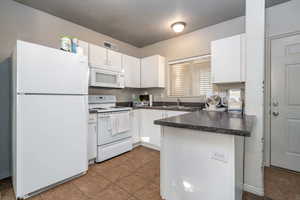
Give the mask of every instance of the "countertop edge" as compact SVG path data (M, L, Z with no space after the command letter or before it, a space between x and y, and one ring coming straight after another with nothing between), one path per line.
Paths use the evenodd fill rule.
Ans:
M209 132L219 134L223 134L235 136L239 136L250 137L251 135L251 131L246 131L229 129L219 128L204 126L198 125L194 125L182 123L179 124L179 123L168 122L160 120L155 120L154 123L156 125L166 126L171 127L178 128L189 129L193 130Z
M256 121L256 117L252 115L243 115L231 113L225 113L216 112L212 115L210 115L212 111L196 111L185 114L168 118L158 119L153 122L156 125L166 126L171 127L188 129L208 132L220 134L232 135L236 136L251 137L251 133ZM229 124L226 126L221 125L217 124L215 125L212 123L205 123L211 117L216 117L213 121L226 120ZM230 119L234 119L235 123L243 125L239 129L238 126L232 125L230 123ZM241 120L237 122L236 120ZM200 120L203 118L203 121Z

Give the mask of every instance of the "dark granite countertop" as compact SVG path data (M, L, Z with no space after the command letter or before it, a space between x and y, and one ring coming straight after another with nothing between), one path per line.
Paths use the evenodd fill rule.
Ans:
M89 109L89 113L97 113L97 110Z
M255 121L256 117L254 116L243 115L224 112L205 111L201 110L203 111L198 111L173 117L157 120L154 121L154 124L159 125L180 128L192 129L195 130L211 132L223 134L228 134L233 135L250 137L253 125Z
M174 106L146 106L144 107L133 107L133 109L145 109L162 110L179 111L188 112L192 112L202 110L202 108L200 107L195 107L179 106L180 107Z
M162 110L181 111L191 112L201 110L204 108L205 108L205 103L197 102L180 102L180 107L179 105L178 107L176 102L153 102L153 106L147 106L137 107L133 107L133 109L145 109ZM132 107L133 102L117 102L118 107L119 106L128 107Z

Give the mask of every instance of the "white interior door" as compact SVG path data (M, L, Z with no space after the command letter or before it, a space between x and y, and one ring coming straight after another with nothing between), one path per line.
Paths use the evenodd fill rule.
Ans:
M19 197L50 185L83 172L87 171L87 133L88 129L87 96L75 96L67 95L63 96L55 95L20 95L18 98L17 139L17 179L20 186L17 191Z
M271 120L271 165L280 167L296 171L300 171L300 35L297 35L273 40L271 44Z

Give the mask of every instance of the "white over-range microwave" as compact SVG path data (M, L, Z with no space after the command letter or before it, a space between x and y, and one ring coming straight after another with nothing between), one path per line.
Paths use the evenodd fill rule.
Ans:
M106 70L94 68L90 68L90 86L94 87L98 87L117 88L124 88L125 86L125 79L124 74L123 72L119 72Z

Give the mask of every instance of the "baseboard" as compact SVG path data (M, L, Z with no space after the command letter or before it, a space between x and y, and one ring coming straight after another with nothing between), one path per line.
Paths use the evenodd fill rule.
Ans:
M159 151L160 151L160 148L154 145L153 145L146 143L142 142L141 141L140 146L142 146L152 149Z
M141 146L141 142L137 142L132 144L133 148L135 148L139 146Z
M264 163L264 167L270 167L270 165L271 167L270 162L266 161L262 162Z
M244 185L244 191L257 195L262 197L264 196L264 192L263 188L260 188L245 184Z

